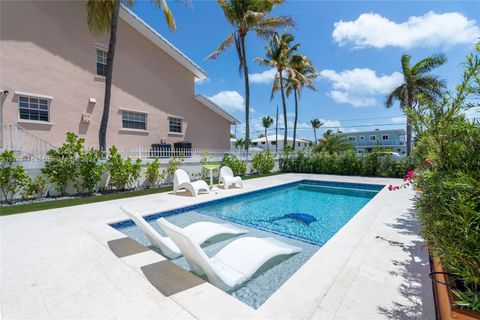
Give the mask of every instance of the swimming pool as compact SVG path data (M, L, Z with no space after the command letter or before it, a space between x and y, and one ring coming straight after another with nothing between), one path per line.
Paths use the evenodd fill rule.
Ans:
M304 180L296 182L208 202L171 211L154 214L144 218L160 233L165 234L156 222L159 217L165 217L171 222L182 227L198 221L209 221L223 223L227 221L248 230L247 236L270 237L301 247L302 252L282 260L270 262L248 282L228 293L256 309L262 304L324 244L385 186L379 185L357 184ZM149 241L131 220L121 222L110 225L146 246L150 245ZM212 256L235 238L222 241L206 244L203 248L208 256ZM171 260L188 271L188 265L183 258Z

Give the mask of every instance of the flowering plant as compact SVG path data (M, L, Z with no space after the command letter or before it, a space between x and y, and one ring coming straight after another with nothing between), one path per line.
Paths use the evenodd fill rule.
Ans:
M388 188L389 191L395 191L397 190L406 188L414 184L415 180L415 179L418 175L416 174L418 173L413 170L409 170L403 179L404 183L402 185L398 185L394 186L395 185L389 185ZM421 165L419 166L418 170L419 174L427 169L428 170L434 169L434 165L430 160L426 159L423 163L426 165L425 167Z

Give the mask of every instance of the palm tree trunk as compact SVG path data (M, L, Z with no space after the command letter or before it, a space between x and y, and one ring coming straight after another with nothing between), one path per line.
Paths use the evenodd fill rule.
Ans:
M295 150L296 138L297 125L298 115L298 99L297 92L298 91L294 90L295 109L294 127L293 134L293 150Z
M283 79L282 70L279 70L280 76L280 85L282 102L283 106L284 122L284 144L283 148L285 149L287 145L287 110L286 106L284 90Z
M316 132L316 128L314 126L314 144L316 144L317 140Z
M267 149L269 149L268 139L267 134L267 127L265 127L265 135L266 141Z
M278 105L277 103L276 116L276 139L275 150L278 155Z
M407 116L406 135L406 142L407 152L407 156L409 156L411 155L412 147L412 128L411 121L410 117Z
M241 35L240 36L240 42L242 55L241 59L244 60L240 63L243 63L244 78L245 86L245 148L248 152L249 148L249 141L250 143L249 135L250 137L249 128L249 105L250 101L249 86L249 81L247 61L246 57L245 42L245 36Z
M113 67L117 35L117 31L118 21L120 6L120 0L115 0L114 2L112 14L111 19L111 23L109 45L107 57L107 65L105 83L104 105L102 117L99 132L99 144L100 150L105 151L107 147L106 141L106 137L108 124L111 94Z

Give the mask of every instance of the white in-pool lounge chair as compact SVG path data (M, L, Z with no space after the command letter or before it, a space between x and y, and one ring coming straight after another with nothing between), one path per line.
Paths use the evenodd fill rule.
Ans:
M234 176L233 172L230 167L226 166L224 166L220 168L220 172L219 177L220 175L220 182L224 184L223 185L224 189L228 189L229 185L234 185L238 187L243 188L244 187L242 179L238 176Z
M165 256L172 259L177 257L182 254L180 250L170 238L159 234L139 213L125 206L121 206L121 210L131 218L135 223L145 234L151 243L156 247L160 249ZM194 242L198 245L202 244L215 236L228 234L231 235L238 235L247 233L247 230L243 230L235 227L229 224L221 224L210 222L196 222L182 229L189 234Z
M290 255L300 252L302 249L282 242L272 238L266 238L246 237L235 240L227 245L211 258L209 258L197 243L189 232L170 223L161 217L158 222L163 229L171 239L180 249L193 272L201 275L205 273L210 282L221 289L229 290L234 288L251 278L256 271L268 261L275 257L282 255Z
M192 196L196 197L201 190L209 193L210 190L208 185L205 181L201 180L196 180L198 181L191 182L187 172L182 169L177 169L174 174L174 181L173 192L175 195L179 189L185 189L189 191L192 195Z

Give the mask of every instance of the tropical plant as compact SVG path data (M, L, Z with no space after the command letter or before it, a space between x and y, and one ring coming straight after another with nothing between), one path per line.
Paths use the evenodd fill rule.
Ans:
M23 166L18 165L14 165L15 159L14 155L14 151L8 151L4 150L0 155L0 189L2 193L4 201L8 203L12 202L15 195L20 192L30 183L31 179L27 176Z
M290 58L299 47L299 44L292 44L294 37L292 34L286 33L280 35L276 33L271 36L268 46L265 46L266 53L265 54L266 58L257 57L256 59L261 65L270 67L276 70L276 72L271 93L271 100L272 100L276 91L280 91L283 109L284 123L284 146L287 146L288 125L286 101L285 98L285 83L284 72L292 73L295 78L299 75L296 72L290 65Z
M146 180L148 184L149 187L157 187L160 183L165 177L165 172L160 170L161 165L159 160L160 159L156 158L152 161L147 163L145 172Z
M252 159L252 168L254 173L263 174L268 173L272 171L274 167L274 157L270 152L268 149L266 151L259 153L255 154Z
M108 124L111 94L113 67L116 46L118 22L120 7L123 4L133 8L136 1L132 0L123 1L121 0L89 0L86 2L87 24L90 32L96 36L100 36L107 32L110 33L108 49L105 82L104 104L101 122L99 132L99 144L100 150L106 150L106 135ZM173 15L168 6L166 0L153 0L152 2L163 11L165 19L170 30L175 31L176 27Z
M222 161L221 166L227 166L231 168L235 176L244 176L246 173L246 162L239 159L236 155L227 153L225 153Z
M314 131L314 144L318 143L317 142L317 139L316 130L320 128L323 124L319 119L315 118L316 119L311 120L311 124Z
M272 117L268 116L264 117L262 117L262 124L264 128L264 135L266 140L267 150L269 147L269 145L267 133L268 128L272 125L274 121Z
M235 30L219 45L220 46L207 57L210 59L214 59L222 52L234 44L236 49L239 61L239 72L244 74L245 96L245 137L244 141L250 141L249 115L250 111L250 96L249 79L245 40L249 32L254 31L256 35L262 39L274 33L276 29L289 27L294 25L292 18L280 16L271 17L269 15L273 8L283 3L285 0L216 0L222 9L227 20ZM246 147L247 151L249 147L247 143Z
M33 179L29 179L29 181L24 187L21 191L22 196L24 199L28 199L45 196L44 195L47 189L47 183L46 179L42 176L40 175Z
M67 132L66 137L66 142L59 148L49 150L47 153L49 159L45 162L45 166L41 170L50 183L54 184L55 188L61 195L65 195L67 186L70 183L78 189L78 182L79 172L78 159L83 151L84 139L71 132Z
M236 149L240 148L238 149L243 149L245 145L245 141L244 140L240 138L241 139L237 139L235 143L235 147Z
M356 155L354 150L348 150L340 154L335 153L331 154L324 152L310 152L307 150L301 150L294 152L287 152L282 155L279 162L280 170L284 172L327 174L362 176L368 175L371 176L394 177L404 177L405 173L413 168L411 161L407 158L397 162L393 161L388 157L383 156L379 153L368 157L360 157Z
M81 191L86 190L89 194L93 194L96 190L97 185L101 178L103 174L105 166L103 163L99 163L103 156L103 152L95 149L91 149L87 151L82 150L79 156L78 162L79 170L80 177L82 178L81 185Z
M141 174L141 159L137 159L134 163L131 158L123 159L118 150L114 145L109 150L109 155L107 159L106 165L109 176L109 180L108 185L115 188L117 190L124 190L128 187L134 182L137 181Z
M407 114L406 137L407 155L411 155L412 145L412 120L409 115L412 109L416 109L420 97L434 101L440 97L445 86L444 82L431 74L431 71L447 62L446 55L440 54L425 58L413 65L410 64L411 56L407 54L403 54L401 58L401 62L403 77L403 83L394 89L386 98L385 105L388 108L392 107L394 102L398 100L400 104L400 108Z
M296 143L296 139L298 116L298 99L300 98L302 89L306 87L312 90L317 91L313 83L315 79L318 75L310 60L305 55L295 54L290 57L289 64L293 71L288 72L288 76L286 86L286 94L288 98L293 91L294 96L295 108L294 124L293 137L293 150L295 150Z
M354 149L353 145L349 142L345 136L339 133L335 133L330 129L328 129L319 140L319 143L314 147L314 151L319 152L325 152L331 155L340 153L340 152Z
M457 284L452 290L457 299L454 303L462 308L480 312L480 261L479 257L480 239L480 155L478 149L480 145L480 121L467 119L464 111L474 107L479 107L480 89L480 43L477 43L475 52L468 56L464 65L462 81L456 88L456 92L445 94L436 101L424 96L419 97L417 108L408 110L408 116L411 120L419 145L414 149L417 165L414 177L414 186L422 191L417 197L416 202L419 217L422 223L422 234L426 238L430 252L440 258L443 268L454 277Z
M166 172L166 176L170 178L171 176L172 178L175 172L175 171L181 167L183 160L183 158L175 156L171 158L170 159L167 165Z

